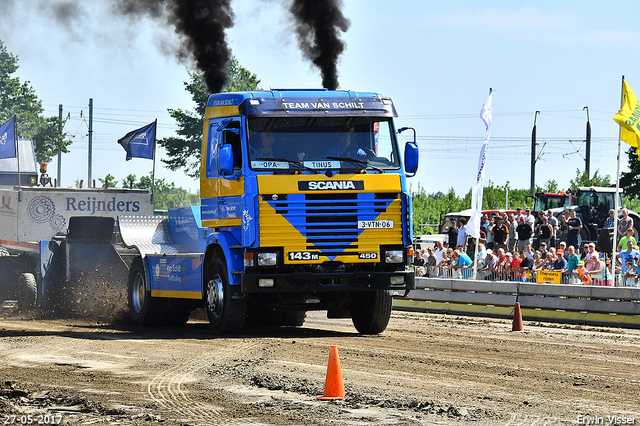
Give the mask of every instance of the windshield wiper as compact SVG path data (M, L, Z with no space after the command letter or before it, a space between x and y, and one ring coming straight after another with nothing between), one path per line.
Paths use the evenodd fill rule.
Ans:
M346 157L340 157L326 156L325 158L330 160L345 161L349 162L356 165L363 166L364 166L363 169L372 169L384 174L384 170L370 164L369 162L357 159Z
M320 173L316 170L312 168L306 166L302 163L298 161L286 159L287 158L258 158L255 160L262 161L273 161L286 162L290 164L293 164L301 168L312 172L316 174Z

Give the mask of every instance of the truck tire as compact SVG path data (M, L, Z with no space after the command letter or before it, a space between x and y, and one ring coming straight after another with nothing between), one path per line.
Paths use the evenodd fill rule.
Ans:
M243 327L245 322L247 310L247 302L246 297L236 294L236 290L229 284L228 279L226 266L222 259L216 257L212 262L205 277L205 301L207 314L211 328L215 334L230 333L238 333Z
M255 327L278 327L282 326L287 327L298 327L304 324L306 317L306 311L288 311L280 309L266 308L258 306L250 306L249 305L245 325Z
M18 292L18 307L21 312L27 312L32 310L36 307L37 299L37 283L34 275L30 273L21 273L18 278L17 286Z
M144 267L142 258L136 257L132 263L129 273L128 286L128 297L129 317L132 323L136 325L143 326L158 325L160 317L159 307L160 301L152 297L146 287L146 280Z
M282 310L271 308L266 308L262 306L254 304L249 304L247 310L247 314L245 322L245 326L258 327L277 327L282 325L284 316L284 312Z
M392 296L389 291L381 290L376 291L358 292L352 294L351 310L352 320L353 324L359 333L364 334L378 334L382 332L386 329L390 318L392 305Z
M283 311L282 326L299 327L303 325L305 321L306 317L306 311Z

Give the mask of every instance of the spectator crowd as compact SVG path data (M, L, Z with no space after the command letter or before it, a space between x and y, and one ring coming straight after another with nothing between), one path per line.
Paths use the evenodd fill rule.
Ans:
M624 286L637 286L640 273L640 252L634 234L633 222L626 209L622 209L622 217L618 221L619 240L614 271L604 255L596 251L596 243L590 242L581 245L580 232L584 225L574 210L566 211L557 219L550 210L533 215L529 207L523 210L519 208L514 212L491 216L483 214L480 226L480 238L477 257L475 256L476 240L468 234L466 220L462 217L458 222L450 221L444 226L449 238L449 243L437 242L435 247L423 249L415 254L414 266L417 276L463 278L470 278L476 265L477 279L535 281L536 274L540 271L561 272L563 283L577 283L603 285L613 285L615 275ZM614 226L615 211L611 210L610 215L604 225L610 229Z

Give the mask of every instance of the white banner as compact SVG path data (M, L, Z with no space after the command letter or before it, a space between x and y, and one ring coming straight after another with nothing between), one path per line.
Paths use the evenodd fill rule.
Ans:
M467 225L467 231L469 235L475 238L479 238L480 234L480 228L483 193L483 187L487 150L491 131L492 109L492 93L491 91L486 101L481 110L480 116L484 122L486 127L485 139L481 149L479 158L478 169L472 193L472 214Z

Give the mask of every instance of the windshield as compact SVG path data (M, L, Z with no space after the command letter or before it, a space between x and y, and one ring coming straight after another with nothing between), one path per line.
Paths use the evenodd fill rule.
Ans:
M249 152L249 161L252 169L299 169L303 167L317 170L340 169L396 169L400 167L396 143L391 120L387 118L365 117L262 117L247 119Z
M614 202L614 193L610 192L596 192L587 191L579 193L578 205L585 205L591 208L596 208L603 211L608 216L608 210L615 207Z
M566 196L559 195L557 196L548 195L546 196L542 196L536 199L534 209L534 211L545 211L549 209L553 209L557 208L564 207L566 202Z

